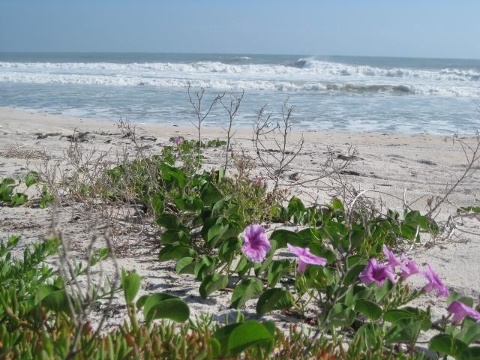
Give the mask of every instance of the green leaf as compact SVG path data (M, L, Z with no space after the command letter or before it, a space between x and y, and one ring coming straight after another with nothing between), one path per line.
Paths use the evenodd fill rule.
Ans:
M12 187L10 186L15 185L16 181L12 178L4 178L1 183L2 187Z
M273 261L271 265L271 266L268 267L267 276L267 280L270 287L274 287L283 275L285 275L290 269L292 265L292 263L287 259L282 260Z
M382 314L382 310L380 306L379 307L376 303L363 299L359 299L354 302L356 303L355 304L354 309L359 312L363 314L372 320L376 320L380 318Z
M201 196L201 200L202 200L204 205L209 207L224 198L223 194L212 184L210 183L202 190Z
M150 202L154 214L157 218L156 217L156 222L159 216L164 213L165 207L165 196L162 194L156 193L152 195L151 196Z
M208 275L213 272L213 271L215 267L218 262L218 258L206 255L203 255L200 259L195 265L194 272L195 275L197 280L201 280L207 275Z
M217 243L226 232L227 231L229 227L227 219L219 218L217 222L212 226L208 229L207 234L206 240L211 247L215 247Z
M297 246L305 247L309 243L300 236L295 232L283 229L279 229L274 231L270 236L270 240L275 240L277 243L277 249L286 248L288 243L292 245Z
M24 204L28 201L28 197L26 194L20 193L15 193L11 198L10 205L15 206L19 206Z
M234 329L241 325L243 323L234 323L232 324L226 325L216 330L212 336L212 339L216 340L219 344L220 348L220 350L218 350L217 357L221 355L226 356L228 355L228 346L229 338Z
M274 341L274 337L264 325L257 321L252 320L241 324L233 329L233 330L228 338L227 352L233 355L237 355L249 348L260 344L267 345Z
M354 321L356 316L356 312L351 309L347 308L344 304L340 303L335 303L337 304L333 305L328 314L327 320L329 325L335 327L347 327L351 326Z
M176 242L179 242L184 244L188 244L192 241L191 240L188 234L183 230L175 229L170 229L172 230L167 230L162 233L161 236L161 243L164 244L172 244Z
M436 234L439 232L439 227L435 220L425 216L420 216L417 220L419 225L422 230L430 232Z
M465 343L452 337L452 336L445 334L438 334L430 339L429 350L435 351L456 358L456 356L468 347Z
M241 246L241 242L240 242L238 237L230 237L222 242L218 249L218 254L219 258L223 261L228 262L232 261L237 252L240 250Z
M179 188L184 188L188 180L188 178L186 174L180 169L164 162L159 165L159 168L162 172L162 176L164 180L169 181L174 181Z
M242 255L235 269L236 272L241 276L247 272L253 265L244 255Z
M399 343L403 343L414 344L417 340L420 333L421 327L422 322L412 319L402 319L394 323L388 331L385 337L386 342L390 344Z
M178 208L183 211L199 212L201 211L203 207L203 203L198 196L194 195L189 195L183 194L182 196L178 196L174 198L173 197L173 201Z
M229 276L216 273L203 277L199 290L201 297L205 299L213 292L227 287L228 283Z
M46 186L47 185L43 185L41 193L42 194L40 199L39 206L42 209L44 209L51 203L55 200L54 196L49 192Z
M155 319L165 318L173 320L177 322L183 322L189 319L190 313L188 305L184 301L177 297L163 293L159 293L148 296L143 305L145 321L148 323Z
M54 285L42 285L38 290L35 297L35 303L40 305L40 303L48 309L57 312L61 311L66 312L69 310L68 300L68 296L64 288L60 288Z
M186 257L196 257L196 252L189 246L183 244L179 242L176 242L172 244L167 244L164 248L160 250L159 257L159 261L165 261L173 259L180 259Z
M466 213L471 212L476 213L480 213L480 206L467 206L465 207L460 207L457 209L457 213Z
M349 307L353 308L355 304L357 294L366 289L362 286L358 285L354 285L346 288L346 291L339 297L339 301L343 302L347 307Z
M176 265L176 272L179 274L194 274L194 270L195 266L194 259L193 257L184 257L179 260Z
M225 356L238 355L245 350L256 345L270 347L274 339L275 331L275 325L271 322L261 323L255 320L251 320L244 323L240 322L224 326L215 331L211 338L216 341L215 350L215 357Z
M480 323L477 323L472 320L471 322L467 319L462 323L462 328L460 332L457 336L458 339L466 343L466 344L470 344L474 342L475 341L480 341Z
M249 300L260 295L262 291L263 287L262 281L256 278L244 280L239 284L235 288L232 294L231 307L237 309L241 307Z
M278 288L274 288L266 290L262 293L257 303L256 307L256 311L257 315L261 316L272 311L277 310L281 310L290 308L294 305L294 301L292 296L289 291L284 289Z
M343 211L345 210L344 207L343 203L338 198L334 198L331 203L331 207L335 210Z
M470 347L460 351L457 357L457 360L476 360L480 359L480 347L476 346L474 347Z
M222 354L222 347L219 340L213 337L211 337L208 341L212 349L213 358L215 359L220 358L220 357ZM225 349L227 347L226 343L225 345Z
M417 233L417 228L415 227L409 226L411 225L402 224L399 229L400 231L400 233L399 234L406 239L410 240L414 240Z
M135 271L128 273L122 268L122 287L124 291L125 300L127 304L132 303L138 292L140 288L141 278Z
M421 321L421 329L425 331L429 329L431 326L430 314L427 312L418 308L412 307L405 307L401 309L394 309L387 311L384 315L384 320L392 323L393 324L400 323L406 320Z
M163 227L168 230L172 230L179 229L181 225L180 221L176 215L168 213L162 213L156 217L156 222L158 225Z
M306 228L297 232L298 236L307 244L310 246L314 243L319 245L323 235L323 230L316 228Z
M365 264L357 264L348 270L344 278L343 282L345 286L351 285L352 284L357 281L358 281L358 277L360 273L364 270L365 266Z
M382 334L382 330L379 325L370 323L366 323L359 328L355 333L354 342L355 346L358 346L364 351L370 348L377 348L382 345L382 340L380 334Z
M94 266L95 265L99 262L104 260L110 255L108 249L109 248L102 248L94 250L93 254L90 260L90 266Z
M347 262L347 268L350 269L356 265L364 265L369 261L362 256L360 255L350 255L352 256L348 256L346 260Z
M388 280L386 280L382 285L376 288L375 289L375 297L377 302L379 302L392 290L393 286L392 282Z
M296 223L301 223L304 219L306 208L302 201L298 198L294 196L290 200L287 207L288 215L291 219L293 216L293 222Z
M30 171L25 177L24 180L27 187L29 187L35 184L39 181L39 175L38 173L34 171Z
M20 236L16 235L9 235L7 239L7 247L10 248L14 248L19 242L21 238Z

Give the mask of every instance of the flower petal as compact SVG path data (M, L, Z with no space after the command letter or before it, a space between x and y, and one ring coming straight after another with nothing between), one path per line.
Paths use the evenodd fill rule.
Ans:
M291 245L287 243L287 248L299 258L298 263L297 271L302 274L306 270L307 264L325 266L327 262L327 259L312 254L308 248L303 248Z
M393 283L396 283L395 275L391 266L387 264L379 264L375 258L371 258L368 262L363 271L359 274L359 278L361 282L367 285L373 282L380 286L382 285L387 278Z
M448 290L439 277L437 273L433 270L429 264L426 265L426 271L422 273L427 280L429 282L424 286L423 291L428 292L435 291L439 297L447 297L448 295Z
M466 305L459 301L453 301L446 310L453 314L452 322L455 324L460 324L466 316L473 318L476 322L480 322L480 312Z
M395 256L393 252L385 245L383 245L383 252L385 256L388 260L388 264L394 269L396 267L401 265L401 261L398 260Z

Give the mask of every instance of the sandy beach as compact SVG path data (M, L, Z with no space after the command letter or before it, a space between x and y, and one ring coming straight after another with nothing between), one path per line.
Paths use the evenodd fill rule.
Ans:
M350 163L342 171L342 178L359 192L364 191L390 208L401 210L404 204L425 213L431 196L442 196L462 175L468 162L465 152L458 140L475 147L477 139L473 137L459 137L416 135L399 135L368 132L358 133L312 131L301 133L293 130L290 143L294 144L304 136L303 148L282 176L282 184L290 189L290 194L299 196L307 202L322 204L330 201L333 194L329 178L317 179L327 159L333 159L340 164L347 159ZM55 226L69 241L76 257L82 259L88 240L96 233L102 236L107 233L113 238L120 267L134 269L143 277L142 293L164 291L181 297L188 302L194 314L206 311L220 321L226 316L234 316L236 312L228 307L231 294L222 291L204 301L198 294L198 283L187 276L177 276L173 262L158 263L158 245L155 241L156 228L130 223L124 219L106 219L93 209L79 203L69 203L58 209L41 209L29 206L13 207L0 207L0 239L12 234L23 236L23 244L41 240L52 233L52 218ZM21 178L30 170L44 172L56 162L67 173L76 170L65 161L65 154L72 145L71 137L75 134L84 134L78 145L85 154L95 149L96 154L103 154L113 162L132 147L132 140L124 134L114 121L100 121L29 112L8 108L0 108L0 179L7 177ZM450 289L475 298L480 297L480 217L473 215L456 220L456 227L450 236L408 247L406 252L421 264L430 263ZM462 206L478 206L480 201L480 171L476 171L460 183L449 197L433 214L442 226ZM150 153L159 152L172 136L183 136L188 139L195 139L198 131L192 126L166 126L136 124L137 141ZM255 157L252 128L237 129L232 144L233 153ZM206 149L205 168L213 168L223 165L225 148ZM421 298L425 305L432 305L435 318L446 314L445 300L433 296ZM202 129L202 139L225 139L225 130L217 128L206 127ZM118 323L124 314L120 310L111 316L109 324ZM245 313L254 316L254 306L246 306ZM260 176L265 175L261 167L255 170ZM281 226L271 223L269 231ZM274 315L277 321L285 320L281 315ZM108 274L110 270L107 262L104 271ZM478 161L472 168L479 169Z

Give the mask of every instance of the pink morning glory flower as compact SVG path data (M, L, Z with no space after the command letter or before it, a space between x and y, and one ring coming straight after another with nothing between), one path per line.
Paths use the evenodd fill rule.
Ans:
M404 280L410 276L416 274L420 273L420 272L415 261L406 257L407 256L402 256L402 261L404 262L399 265L401 271L400 278Z
M395 256L391 250L385 245L383 245L383 252L385 256L388 260L388 265L393 269L396 267L401 265L401 263Z
M254 224L247 226L244 232L244 243L242 247L242 251L250 261L257 263L261 263L265 258L267 254L271 247L271 245L268 239L264 228L260 225Z
M367 285L374 282L379 286L383 284L386 279L389 279L392 283L396 283L394 272L392 268L389 264L378 264L376 259L372 257L368 262L366 266L359 276L361 282Z
M171 141L172 142L177 145L183 142L185 140L181 137L174 137L170 139Z
M426 292L436 291L439 297L447 297L448 295L448 290L439 277L437 273L434 272L434 271L428 263L426 266L426 271L422 273L427 280L428 284L424 286L423 290Z
M308 248L303 248L294 246L287 244L288 249L298 257L298 264L297 271L300 273L304 273L308 264L315 265L325 266L327 262L327 259L312 254Z
M465 317L470 317L476 321L477 323L480 322L480 312L466 305L459 301L453 301L446 310L453 314L452 322L455 324L460 324Z
M252 185L260 187L264 187L265 184L263 179L258 177L256 177L251 180Z

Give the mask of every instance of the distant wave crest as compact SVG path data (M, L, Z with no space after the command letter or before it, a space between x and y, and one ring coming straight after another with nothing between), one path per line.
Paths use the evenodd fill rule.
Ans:
M402 68L385 68L363 65L352 65L329 61L322 61L311 58L302 58L287 64L256 64L247 56L238 56L226 61L201 61L186 63L159 62L155 63L86 63L79 62L65 63L30 63L0 62L0 82L17 83L38 83L128 86L185 87L190 83L205 87L221 89L242 89L290 91L339 91L359 93L390 93L400 95L418 94L452 96L480 96L480 71L450 68L433 70Z

